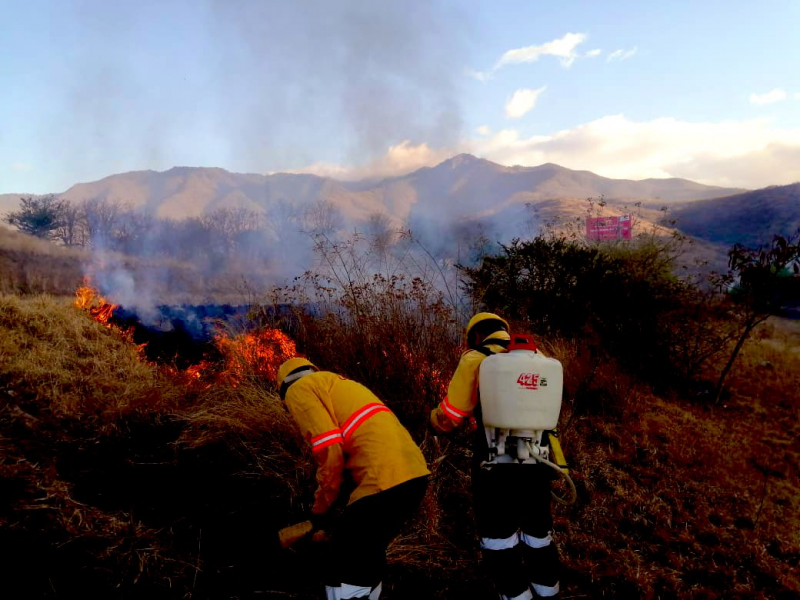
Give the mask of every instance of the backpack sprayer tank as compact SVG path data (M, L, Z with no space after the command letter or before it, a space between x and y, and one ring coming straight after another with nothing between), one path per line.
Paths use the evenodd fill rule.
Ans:
M542 445L542 433L556 428L560 414L563 384L563 370L560 361L541 355L530 337L526 335L513 335L508 353L490 355L482 361L479 373L479 384L482 418L491 455L488 464L517 462L528 463L537 462L533 455L545 459L549 458L549 447ZM506 442L511 442L513 457L507 453Z

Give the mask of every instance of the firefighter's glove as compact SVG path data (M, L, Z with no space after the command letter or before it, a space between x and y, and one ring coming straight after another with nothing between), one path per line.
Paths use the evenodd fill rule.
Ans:
M282 548L286 549L291 547L297 542L310 534L314 528L311 521L307 520L297 524L281 529L278 533L279 540Z
M455 423L450 419L442 414L438 407L433 409L430 415L430 423L437 434L446 434L451 432L455 427Z
M331 535L327 531L323 530L318 530L313 533L311 538L313 542L318 543L323 543L331 541Z

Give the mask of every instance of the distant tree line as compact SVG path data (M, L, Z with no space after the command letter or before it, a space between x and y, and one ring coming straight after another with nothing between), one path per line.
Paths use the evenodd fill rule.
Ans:
M30 235L72 247L95 248L116 251L134 256L147 257L161 256L183 260L195 260L202 257L222 259L243 253L253 256L270 251L290 233L296 235L299 230L314 230L332 228L337 217L333 207L320 203L302 212L288 205L277 206L268 219L260 212L244 208L219 208L208 214L180 219L166 219L122 202L104 199L94 199L72 202L51 196L21 198L19 210L5 214L3 221Z

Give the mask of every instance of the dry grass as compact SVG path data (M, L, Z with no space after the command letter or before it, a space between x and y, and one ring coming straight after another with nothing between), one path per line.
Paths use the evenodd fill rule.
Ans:
M47 241L9 230L0 227L0 293L31 293L72 294L83 276L82 263L89 259L87 252L61 247Z
M163 410L163 405L172 405L177 397L174 390L159 388L157 375L154 369L142 361L138 349L115 332L92 321L72 306L70 300L41 296L24 299L14 296L0 296L0 355L7 384L7 391L13 394L16 387L24 389L27 400L35 405L44 406L59 417L86 419L96 415L102 424L108 423L130 411L143 410Z
M313 463L293 424L265 380L246 376L234 385L187 381L141 359L138 350L116 332L97 324L67 301L42 296L0 296L0 545L16 548L16 557L0 567L5 591L24 590L16 597L149 598L318 598L318 549L308 546L286 553L273 546L276 529L306 515L313 491ZM543 349L563 362L567 376L561 436L581 498L576 506L555 508L557 537L565 564L564 596L576 598L792 598L800 592L796 567L800 554L798 389L800 374L797 324L775 320L767 324L745 348L728 383L733 394L716 408L678 397L660 397L608 359L594 356L574 341L546 340ZM435 334L451 342L427 351L437 341L421 333L408 337L406 352L399 352L403 328L375 316L350 329L345 313L340 321L303 322L301 339L325 368L325 344L339 349L337 368L381 389L384 399L406 420L432 466L432 484L416 520L391 546L388 599L491 596L480 569L470 510L468 435L436 439L424 428L424 414L434 403L434 372L445 377L459 355L456 341L446 328ZM383 353L377 339L391 342Z
M800 552L800 505L797 475L799 455L797 412L800 363L790 347L775 348L782 326L749 343L730 385L734 392L724 406L714 408L675 398L659 398L639 383L616 372L613 365L603 365L596 370L563 347L554 351L564 363L573 390L581 377L587 382L563 411L562 444L567 448L582 500L572 509L557 508L557 530L573 581L566 590L596 597L685 598L791 598L800 591L796 567Z
M189 263L167 258L137 258L114 252L91 251L68 247L0 227L0 294L46 294L70 297L88 274L98 282L115 273L124 273L131 278L134 288L140 296L146 294L166 304L242 304L250 292L245 275L250 283L267 280L271 273L246 271L244 266L231 263L222 268L203 271Z

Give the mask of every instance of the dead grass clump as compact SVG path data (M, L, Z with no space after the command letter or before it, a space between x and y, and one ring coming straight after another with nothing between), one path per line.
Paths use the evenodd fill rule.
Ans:
M191 451L222 447L227 452L236 453L247 466L249 476L258 476L275 482L286 491L284 495L294 502L309 492L309 482L313 480L314 467L307 444L304 444L294 422L278 397L256 381L246 381L234 387L220 385L213 387L202 393L197 406L182 412L180 418L185 425L177 442L180 448Z
M175 391L168 386L160 386L157 371L140 360L138 349L113 332L88 318L64 300L41 296L25 299L13 296L0 296L0 360L7 390L13 394L18 388L29 405L55 412L67 418L85 419L105 413L119 416L134 411L151 411L162 405L172 405L176 400ZM114 420L107 418L100 421L108 423Z

